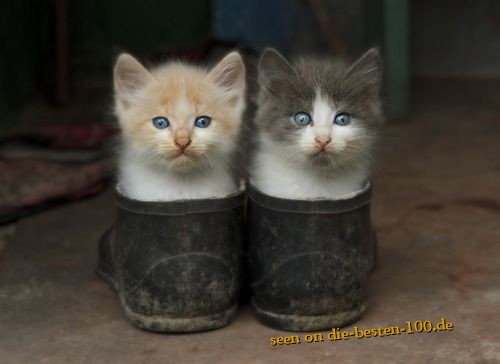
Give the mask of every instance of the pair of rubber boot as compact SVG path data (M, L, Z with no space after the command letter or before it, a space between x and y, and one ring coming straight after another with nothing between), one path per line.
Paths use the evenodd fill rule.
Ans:
M115 289L126 317L136 325L146 330L166 332L192 332L216 329L228 325L236 314L241 288L245 284L249 285L252 305L259 320L268 325L282 330L305 331L328 329L344 326L358 319L365 309L367 279L375 263L376 243L371 228L369 204L371 188L368 184L365 189L349 199L308 201L280 199L263 194L251 186L247 190L221 199L190 200L165 202L148 202L133 200L116 191L117 221L103 236L99 244L97 273Z

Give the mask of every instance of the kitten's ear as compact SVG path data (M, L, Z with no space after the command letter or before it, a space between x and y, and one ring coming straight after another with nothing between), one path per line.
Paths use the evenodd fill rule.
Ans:
M118 107L124 110L133 105L137 98L138 93L150 82L153 80L151 74L132 56L124 53L119 56L115 64L113 73L114 77L114 83L115 99Z
M212 69L209 73L208 76L212 81L226 92L231 98L228 102L235 103L243 101L246 83L245 74L245 67L241 55L237 52L231 52L226 56L216 65Z
M259 83L262 85L268 85L271 80L275 79L280 79L289 77L291 75L296 73L292 65L276 50L272 48L266 48L263 52L260 58L258 68L258 73Z
M356 61L351 65L347 72L348 76L354 77L357 79L362 80L371 84L380 84L382 77L382 62L378 48L371 48L366 52Z

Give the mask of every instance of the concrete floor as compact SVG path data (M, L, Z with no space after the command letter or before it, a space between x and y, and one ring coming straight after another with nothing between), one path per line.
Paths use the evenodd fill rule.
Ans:
M206 333L175 335L149 333L135 328L125 320L113 291L94 275L97 239L115 218L111 191L87 200L55 208L18 222L0 256L0 363L234 363L434 363L500 363L500 82L427 81L418 83L414 94L413 111L408 118L388 127L375 181L375 193L372 206L373 217L379 238L379 265L370 282L368 311L356 325L363 329L398 325L403 327L406 321L429 320L436 322L443 317L454 325L454 331L408 334L385 337L271 347L269 338L288 334L264 326L256 321L249 307L242 307L234 323L226 328Z

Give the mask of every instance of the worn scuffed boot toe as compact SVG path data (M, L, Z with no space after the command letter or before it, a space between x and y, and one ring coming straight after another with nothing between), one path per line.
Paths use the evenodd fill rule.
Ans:
M375 264L376 244L371 226L369 205L371 188L368 184L364 190L347 199L339 200L294 200L277 198L264 194L253 187L249 187L248 212L248 265L250 272L250 282L253 307L259 320L268 325L282 330L305 331L328 329L345 326L359 319L366 307L366 286L369 275Z
M97 274L115 289L126 317L137 326L152 331L177 332L190 332L210 330L225 326L231 321L237 311L237 301L241 284L241 270L243 230L243 193L237 193L226 198L161 202L146 202L130 199L116 191L117 217L115 225L106 232L99 243L99 252Z

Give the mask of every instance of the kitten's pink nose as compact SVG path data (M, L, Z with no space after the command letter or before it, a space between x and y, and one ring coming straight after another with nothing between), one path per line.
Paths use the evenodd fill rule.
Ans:
M176 138L175 143L180 150L182 151L186 149L191 143L191 140L189 139L177 139Z
M331 141L331 137L327 136L318 136L314 138L318 146L322 149L324 149Z
M189 131L188 131L184 129L179 129L175 134L175 143L180 150L183 151L191 144L191 140L190 138Z

